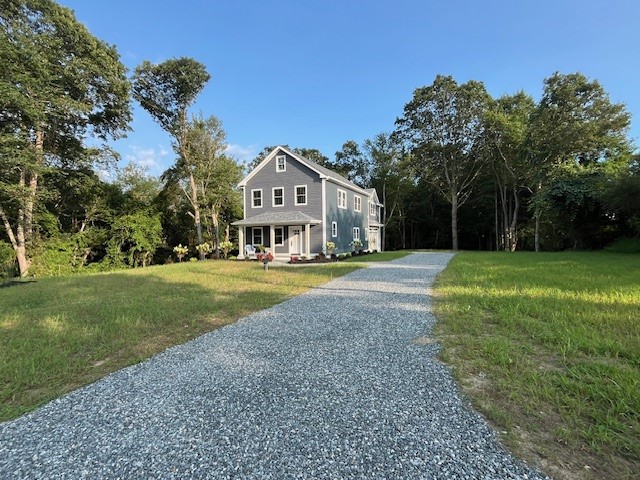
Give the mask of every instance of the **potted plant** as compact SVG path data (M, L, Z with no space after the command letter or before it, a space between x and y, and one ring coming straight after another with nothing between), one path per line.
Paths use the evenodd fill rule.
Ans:
M187 255L188 251L188 247L180 245L173 247L173 251L176 255L178 258L179 262L181 262L183 258Z
M353 250L354 254L357 252L360 254L362 253L362 242L358 239L354 239L350 244Z
M327 241L325 245L327 257L333 258L335 253L336 245L335 243L331 241Z
M229 252L233 249L234 245L231 241L222 241L219 246L219 247L222 252L225 259L227 259Z

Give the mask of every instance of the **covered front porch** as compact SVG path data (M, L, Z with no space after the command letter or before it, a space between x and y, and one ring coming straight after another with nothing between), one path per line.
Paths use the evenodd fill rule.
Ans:
M239 254L237 258L241 260L245 260L247 245L252 245L257 251L261 245L277 259L288 259L294 256L310 258L317 252L313 252L313 246L316 242L311 241L314 233L312 227L321 224L320 220L315 219L301 212L266 213L232 223L239 228Z

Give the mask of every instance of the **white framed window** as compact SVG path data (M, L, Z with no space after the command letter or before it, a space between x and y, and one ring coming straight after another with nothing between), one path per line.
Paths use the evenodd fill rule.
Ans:
M353 227L353 240L360 240L360 228L358 227Z
M262 227L255 227L253 228L252 229L252 237L253 242L252 242L254 246L262 245L263 243Z
M369 210L370 210L369 214L372 216L376 216L376 206L374 202L370 202L369 205Z
M338 235L338 226L336 221L333 221L331 224L331 236L333 237L337 237Z
M286 170L286 156L284 155L279 155L281 156L276 156L276 172L285 172Z
M354 211L357 212L361 212L362 209L361 204L361 197L357 195L354 195Z
M337 194L338 208L341 208L346 209L347 207L347 193L345 190L337 189Z
M263 204L262 203L262 189L253 189L255 190L251 190L252 206L254 208L262 208Z
M295 187L295 205L307 205L307 185L298 185L296 186Z
M273 207L280 207L284 206L284 191L283 187L274 187L272 190L272 203Z
M284 244L284 228L282 227L274 227L274 231L275 243L276 246L283 246Z

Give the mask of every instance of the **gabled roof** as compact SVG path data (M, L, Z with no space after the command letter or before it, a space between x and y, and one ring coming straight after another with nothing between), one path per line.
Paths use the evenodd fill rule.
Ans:
M281 225L316 225L322 222L300 211L292 211L290 212L269 212L254 216L253 217L233 222L232 225L239 226Z
M371 196L370 190L374 189L365 190L341 175L302 156L293 152L285 147L277 146L271 153L238 184L239 187L244 187L251 178L263 168L277 155L278 151L281 151L292 157L316 173L322 178L328 178L337 183L341 184L368 196Z
M384 207L384 205L380 202L376 189L372 188L368 188L370 189L365 189L369 194L371 198L376 204Z

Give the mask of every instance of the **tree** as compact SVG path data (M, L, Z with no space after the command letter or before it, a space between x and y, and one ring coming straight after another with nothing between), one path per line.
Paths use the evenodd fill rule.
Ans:
M544 91L540 102L533 113L529 139L529 150L536 173L536 195L544 195L543 189L548 185L555 174L563 174L563 165L572 164L582 167L596 166L604 160L620 155L631 150L627 134L630 123L630 116L624 104L612 103L604 89L597 81L591 81L581 73L564 75L556 72L544 81ZM537 201L532 204L536 217L535 250L540 251L540 219L544 211L545 202Z
M175 182L180 185L182 192L192 208L191 216L195 218L195 211L206 210L211 221L212 233L216 250L216 255L219 255L220 235L220 218L222 211L232 205L234 197L240 194L234 189L242 177L242 169L235 161L224 154L227 146L226 141L226 135L219 120L214 115L206 119L201 116L194 116L186 128L185 141L185 148L186 156L181 156L175 166L164 174L164 178L169 182ZM189 187L193 181L195 189Z
M498 237L497 242L505 251L515 251L518 243L517 227L521 202L521 191L531 187L530 183L532 176L531 167L527 155L527 139L531 116L535 108L535 103L531 97L523 92L512 95L503 96L493 103L486 113L484 121L484 145L495 179L499 201L502 212L502 223L496 217L496 225L501 224L502 235Z
M124 136L131 117L129 101L130 87L116 49L97 39L77 20L71 11L50 0L5 0L0 13L0 154L0 219L15 252L21 277L27 275L31 262L30 253L34 232L34 216L43 171L57 164L68 166L91 163L101 156L98 149L84 147L83 138L91 137L103 141Z
M188 124L187 111L211 77L204 65L193 59L184 57L176 59L171 59L159 64L153 64L149 61L145 61L135 69L133 80L133 96L164 130L168 132L173 138L174 149L180 158L189 163L189 157L190 153L187 147ZM193 200L194 210L193 215L199 244L202 243L202 227L197 188L194 176L189 176L190 195Z
M376 188L381 195L381 201L384 206L381 219L385 229L381 247L384 251L386 247L387 227L397 213L406 210L404 203L406 193L410 182L404 153L401 146L396 137L388 133L380 133L372 139L365 140L363 148L368 158L367 162L370 166L370 186Z
M368 186L370 182L370 166L367 158L360 149L359 145L354 140L349 140L343 144L342 148L335 153L335 161L330 168L331 168L359 186L364 188Z
M404 116L396 120L396 134L407 143L413 158L413 166L417 175L432 184L451 205L451 217L452 249L458 250L458 209L468 200L484 160L483 156L479 154L478 146L483 134L483 120L490 98L482 82L472 81L459 85L452 77L438 75L432 85L416 89L412 100L404 106Z

